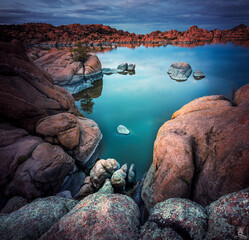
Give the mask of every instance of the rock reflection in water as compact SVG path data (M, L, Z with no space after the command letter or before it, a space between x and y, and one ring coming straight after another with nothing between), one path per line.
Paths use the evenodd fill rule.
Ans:
M82 109L82 111L88 114L91 114L93 111L94 104L93 98L97 98L101 96L103 85L103 79L102 79L93 83L93 87L86 89L78 93L73 95L75 101L79 101L80 99L80 105Z

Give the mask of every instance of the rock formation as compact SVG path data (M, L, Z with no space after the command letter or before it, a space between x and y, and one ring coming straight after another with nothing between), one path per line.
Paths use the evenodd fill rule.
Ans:
M83 170L87 171L94 163L96 159L96 151L102 136L97 124L93 121L80 116L80 112L75 106L73 97L64 89L58 86L53 85L53 80L51 76L31 61L27 56L24 48L19 41L15 40L9 43L3 42L0 43L0 97L1 102L0 109L1 116L0 121L0 134L1 138L0 151L1 158L0 175L0 191L3 196L4 201L0 200L3 205L11 196L21 196L29 200L39 197L54 194L59 191L61 184L65 181L68 176L77 171L76 164Z
M161 32L162 31L156 31L143 35L126 32L113 28L99 24L82 25L78 24L63 25L56 27L49 24L39 23L27 23L20 25L0 25L0 32L2 36L6 35L20 40L27 45L34 45L47 47L48 46L52 46L56 47L61 46L71 46L76 42L80 41L90 46L99 47L103 45L109 46L111 47L116 44L131 44L131 47L141 44L149 45L150 44L186 44L200 42L214 42L214 43L230 41L246 41L248 47L249 33L249 27L242 24L229 30L221 30L215 29L210 31L205 29L201 29L196 26L192 26L186 31L181 31L173 30Z
M190 76L192 72L192 68L191 67L188 63L182 62L178 63L175 63L171 64L170 69L169 67L168 73L171 78L177 81L183 81L187 80L189 76Z
M68 51L64 50L58 50L56 51L53 49L45 51L41 51L40 49L35 49L29 53L29 57L31 57L37 65L41 66L44 69L51 75L56 85L62 86L67 89L70 93L74 94L79 92L87 88L91 87L94 81L102 79L103 76L101 68L102 68L101 64L97 56L93 53L89 54L88 60L84 64L84 69L81 62L74 61L73 56L73 52Z
M240 190L249 186L248 171L249 173L249 148L248 144L249 128L249 85L246 85L236 91L233 103L223 96L208 96L197 99L187 104L173 114L172 119L164 124L159 131L154 146L153 164L151 172L152 178L149 174L144 185L151 189L143 189L143 199L149 208L154 204L173 197L178 197L189 198L202 205L205 206L216 200L223 195L232 192ZM149 196L150 192L154 193Z

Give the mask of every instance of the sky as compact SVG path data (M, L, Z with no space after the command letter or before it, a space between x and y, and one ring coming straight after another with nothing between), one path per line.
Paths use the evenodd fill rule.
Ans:
M249 0L153 0L60 0L5 0L0 1L0 24L20 24L30 22L40 22L49 23L55 26L77 23L84 24L102 24L138 34L145 34L156 30L167 31L174 29L181 31L187 30L190 26L195 25L201 28L205 28L209 30L217 28L220 29L230 29L240 24L249 25Z

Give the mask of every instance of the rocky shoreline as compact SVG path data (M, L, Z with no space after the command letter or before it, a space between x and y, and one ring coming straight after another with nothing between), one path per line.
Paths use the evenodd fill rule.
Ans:
M115 45L124 44L133 44L137 45L158 44L160 45L175 44L210 43L210 42L217 43L221 42L240 41L245 42L248 47L249 35L249 27L242 24L229 30L220 30L216 29L212 30L201 29L196 26L192 26L186 31L171 30L162 32L160 31L155 31L145 35L126 32L113 28L99 24L82 25L78 24L63 25L56 27L52 25L43 23L28 23L20 25L0 25L0 32L3 38L14 38L18 39L27 46L48 47L70 47L79 41L85 44L85 46L98 47L115 47Z
M46 53L40 57L30 52L29 57L20 41L0 42L0 114L0 134L1 138L0 151L1 160L0 171L0 239L166 239L236 239L247 236L249 227L249 184L248 180L249 164L249 148L248 144L249 128L249 84L237 90L232 101L221 95L203 97L190 102L174 113L171 120L166 122L159 130L154 146L153 162L148 173L137 183L135 166L120 165L115 159L97 159L97 152L102 136L97 123L81 115L74 102L72 95L60 86L53 84L57 73L63 73L69 80L83 68L65 52ZM93 54L85 68L90 75L102 66ZM61 72L64 67L68 68L66 72Z

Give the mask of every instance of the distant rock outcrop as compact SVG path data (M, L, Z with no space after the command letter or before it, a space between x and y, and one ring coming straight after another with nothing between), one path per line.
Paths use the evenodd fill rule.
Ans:
M249 85L246 85L235 92L234 104L223 96L208 96L197 99L187 104L173 114L172 120L165 123L159 130L154 146L153 166L152 177L150 175L146 178L144 186L152 190L144 189L143 199L149 208L154 204L173 197L178 197L189 198L204 206L209 204L225 194L243 189L249 186L248 171L249 173L249 147L248 143L249 129ZM148 197L149 192L153 193Z
M229 30L221 30L215 29L210 31L205 29L201 29L196 26L192 26L186 31L181 31L173 30L161 32L162 31L155 31L144 35L131 33L120 30L99 24L82 25L78 24L63 25L56 27L52 25L43 23L28 23L20 25L0 25L0 33L3 35L7 35L20 40L24 43L28 45L45 46L43 47L71 46L76 42L81 41L89 46L100 47L104 45L112 47L112 44L161 44L159 43L168 44L186 44L200 42L212 42L216 43L224 41L249 41L249 27L242 24Z

